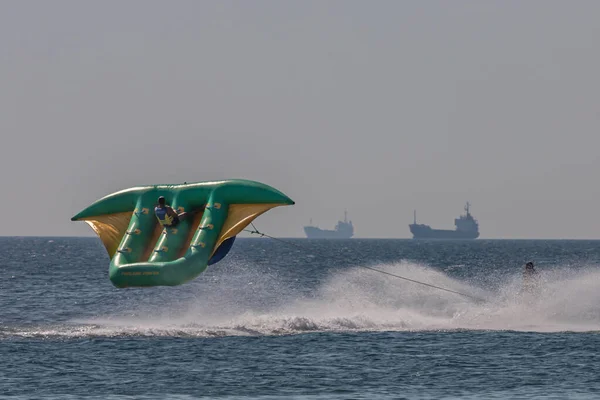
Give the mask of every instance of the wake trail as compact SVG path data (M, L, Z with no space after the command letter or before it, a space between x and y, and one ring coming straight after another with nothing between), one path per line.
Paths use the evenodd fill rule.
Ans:
M459 292L488 299L484 302L400 280L358 267L335 272L326 279L308 296L299 289L278 281L275 275L266 283L257 275L250 278L257 284L248 299L248 284L224 286L224 281L197 296L182 314L170 318L168 311L143 317L112 316L83 320L61 325L10 331L0 330L0 336L65 336L69 337L92 336L165 336L194 337L276 335L321 332L479 330L505 330L539 332L584 332L600 330L600 269L591 267L577 272L563 266L541 273L538 293L523 296L521 274L509 276L498 283L496 291L487 291L468 282L453 278L442 272L428 266L407 262L375 266L378 270L401 275Z

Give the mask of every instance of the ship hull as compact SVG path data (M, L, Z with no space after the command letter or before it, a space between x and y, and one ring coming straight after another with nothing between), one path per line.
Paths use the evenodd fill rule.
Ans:
M334 230L325 230L315 227L309 226L305 226L304 229L307 238L314 239L348 239L352 237L352 233L347 233Z
M479 232L475 231L468 231L446 230L433 229L426 225L416 225L412 224L414 225L410 225L410 230L413 235L413 239L423 239L464 240L473 240L479 238Z

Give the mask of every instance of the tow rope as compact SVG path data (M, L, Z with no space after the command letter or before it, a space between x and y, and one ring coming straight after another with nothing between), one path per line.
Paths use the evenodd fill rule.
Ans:
M477 301L483 302L487 301L485 299L475 296L460 292L449 289L431 284L391 273L374 268L362 265L357 265L359 267L376 272L397 278L418 284L443 291L459 295L465 297L470 298ZM251 224L254 230L248 230L246 229L243 231L253 234L272 239L297 248L304 250L308 252L312 252L313 251L306 246L302 246L287 240L282 239L274 237L259 231L253 223Z

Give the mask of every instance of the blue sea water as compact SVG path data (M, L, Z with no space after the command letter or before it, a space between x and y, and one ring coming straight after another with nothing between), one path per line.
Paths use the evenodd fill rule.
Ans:
M115 289L107 279L108 256L97 238L0 238L0 399L176 399L214 398L223 399L381 399L600 398L600 241L486 241L461 242L393 240L318 241L293 239L298 248L268 239L239 239L228 257L190 283L177 287ZM540 282L534 294L522 292L522 265L529 260L535 261L540 271ZM431 288L369 270L365 266L468 294L484 301Z

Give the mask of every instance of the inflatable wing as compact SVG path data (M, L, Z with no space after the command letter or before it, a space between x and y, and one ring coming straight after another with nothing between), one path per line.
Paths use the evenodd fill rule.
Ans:
M261 214L274 207L295 204L290 198L273 188L261 183L243 180L227 180L216 182L204 182L174 185L160 185L131 188L111 194L97 201L73 217L72 221L86 221L101 239L110 256L109 278L116 287L172 286L182 284L196 277L210 265L222 259L230 249L237 234ZM192 212L193 217L183 220L174 228L162 228L154 214L154 207L159 196L164 196L167 204L179 212Z

